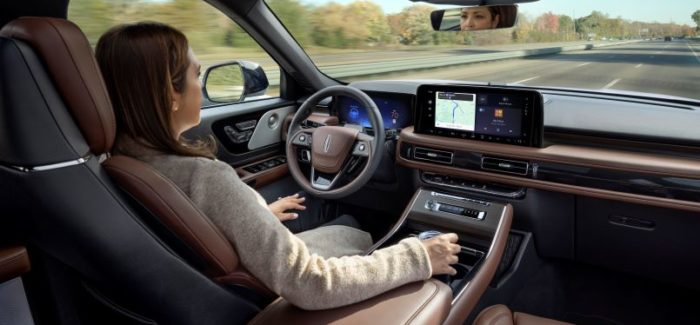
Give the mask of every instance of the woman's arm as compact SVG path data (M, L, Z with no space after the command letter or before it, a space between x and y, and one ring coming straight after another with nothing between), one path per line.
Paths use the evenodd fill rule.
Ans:
M326 259L310 253L305 244L282 225L251 188L241 181L232 168L225 163L201 160L193 175L190 187L190 198L222 231L234 244L241 261L248 270L271 289L292 303L304 309L321 309L332 308L361 301L407 283L429 278L432 272L429 255L422 243L414 238L402 240L399 244L375 252L369 256L350 256Z

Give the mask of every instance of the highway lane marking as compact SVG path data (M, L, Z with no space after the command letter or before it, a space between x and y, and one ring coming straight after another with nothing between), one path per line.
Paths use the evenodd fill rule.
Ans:
M687 41L686 43L687 47L688 47L695 56L695 57L698 61L700 64L700 57L698 57L698 55L690 45Z
M537 78L539 78L539 76L535 76L535 77L530 78L514 82L516 84L518 84L533 80Z
M608 84L603 87L603 89L607 89L610 88L623 79L616 79L614 80Z
M639 68L644 64L641 63L636 66L635 67L635 68Z
M580 67L585 66L591 64L591 62L586 62L588 63L583 63L576 66L576 67Z
M658 54L662 52L660 51L658 51L653 54Z

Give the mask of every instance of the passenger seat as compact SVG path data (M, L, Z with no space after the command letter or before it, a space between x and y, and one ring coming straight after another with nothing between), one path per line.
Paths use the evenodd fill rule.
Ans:
M482 310L475 320L473 325L554 325L572 325L572 323L562 322L550 319L517 312L513 313L506 305L495 305Z

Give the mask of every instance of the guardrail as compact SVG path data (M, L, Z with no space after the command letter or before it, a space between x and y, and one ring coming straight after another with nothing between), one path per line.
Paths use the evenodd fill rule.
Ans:
M628 41L609 43L600 43L596 44L592 43L563 46L540 48L518 50L480 54L456 55L446 55L438 57L421 58L390 61L372 62L349 64L320 66L321 70L328 75L334 78L356 77L404 71L435 68L474 63L526 57L544 55L548 55L572 51L588 50L637 42L638 40ZM279 70L266 72L270 81L270 86L279 86Z

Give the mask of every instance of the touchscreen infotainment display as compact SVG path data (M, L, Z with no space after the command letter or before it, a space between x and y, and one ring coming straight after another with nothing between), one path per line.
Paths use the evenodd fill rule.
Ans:
M474 131L476 118L476 95L468 93L442 92L437 91L435 98L436 107L435 126L437 127L446 128L469 131Z
M465 138L530 146L538 146L541 141L542 118L541 109L541 96L538 92L530 90L490 87L425 85L419 87L416 123L415 132Z

